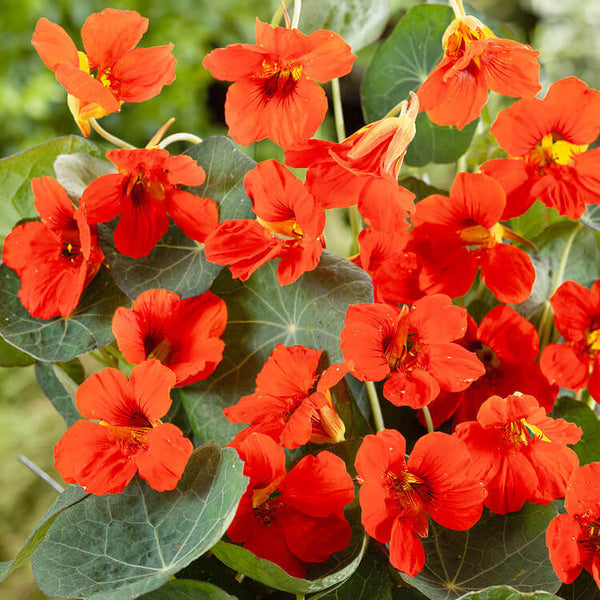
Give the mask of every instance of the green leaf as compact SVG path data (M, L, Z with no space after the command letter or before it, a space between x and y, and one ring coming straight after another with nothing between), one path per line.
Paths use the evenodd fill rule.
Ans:
M98 227L99 241L116 282L127 295L134 299L143 291L160 288L176 292L183 298L197 296L209 289L223 267L209 262L205 258L203 245L188 238L174 223L147 257L136 259L118 253L114 246L113 237L116 221ZM186 189L195 195L212 198L219 206L220 221L228 219L253 218L252 205L244 190L243 181L246 173L257 164L237 149L231 140L223 136L214 136L196 145L186 152L202 166L206 173L206 181L202 186Z
M178 580L169 582L158 589L139 597L139 600L236 600L235 597L228 594L212 584L203 582L187 580Z
M560 215L556 209L549 208L540 201L536 201L523 215L510 219L510 226L516 233L527 239L531 239L543 233L546 228L559 222L570 222L568 218Z
M558 593L561 599L568 600L600 600L600 591L591 575L584 569L574 582L570 584L563 584L559 590Z
M367 546L368 539L360 524L360 511L356 509L347 514L352 525L353 533L348 547L343 551L332 555L324 564L309 564L311 577L306 579L291 576L279 566L265 559L259 558L250 551L240 546L222 541L217 543L212 550L216 557L229 567L253 579L273 588L295 594L306 594L323 590L346 580L358 568Z
M293 284L281 287L276 278L277 261L271 261L263 266L247 281L232 280L227 270L220 276L211 290L226 302L228 313L228 323L224 334L225 350L222 362L214 373L207 379L182 389L181 395L195 433L202 440L216 439L227 445L241 427L228 423L220 409L237 403L241 396L251 393L255 390L255 378L278 342L288 346L299 344L326 352L331 363L341 362L343 358L339 346L339 336L349 303L372 302L372 285L369 276L351 263L325 251L317 268L305 274Z
M31 356L23 352L10 344L0 337L0 367L6 367L27 366L34 363L35 359Z
M555 418L562 418L578 425L584 431L581 439L576 445L572 446L578 457L581 465L588 464L600 460L600 422L594 412L585 404L567 396L563 396L557 400L551 412Z
M117 172L116 167L110 162L104 158L99 158L85 154L79 153L72 154L62 154L58 156L54 162L53 167L56 174L56 178L65 189L70 197L76 200L80 198L85 188L95 179L103 175Z
M42 592L51 597L72 598L84 597L88 600L129 600L161 586L175 573L212 547L224 533L232 519L248 481L242 473L243 465L232 448L222 449L212 442L196 449L177 488L170 492L158 492L136 477L121 494L89 497L57 518L33 557L34 575Z
M84 499L87 495L80 486L68 486L65 491L59 496L42 518L17 555L13 560L0 563L0 581L3 581L9 574L20 566L31 557L38 546L42 541L51 525L60 513Z
M581 218L581 221L588 227L596 232L600 232L600 205L595 204L587 206L587 207L584 213Z
M390 15L390 0L303 0L298 29L307 35L319 29L326 29L338 33L352 48L354 53L378 39L384 30Z
M496 586L484 589L477 592L472 592L461 597L460 600L561 600L556 596L542 591L538 591L531 593L522 593L511 587L505 586Z
M75 311L68 318L58 317L50 319L40 319L31 316L21 303L18 293L21 285L17 274L3 264L0 268L0 334L6 341L39 360L57 362L65 362L108 344L114 339L112 332L112 317L117 307L130 304L128 298L120 291L111 278L106 268L102 268L85 290Z
M37 213L34 208L34 201L31 186L31 178L49 175L54 176L53 164L57 156L62 154L83 153L95 156L103 156L101 149L91 142L78 136L64 136L34 147L28 150L0 160L0 204L3 208L0 212L0 240L4 238L18 221L24 218L38 217Z
M402 578L432 600L451 600L470 592L477 591L490 586L510 584L521 592L532 592L542 589L556 592L560 585L548 557L545 536L548 524L557 513L556 508L551 504L543 506L526 503L521 511L501 516L486 510L478 523L469 530L462 532L445 529L430 522L429 538L423 540L426 558L424 570L413 578L401 573Z
M35 374L40 387L69 427L82 418L75 404L77 385L61 367L53 363L41 362L37 362L35 368Z
M411 176L400 179L399 184L414 193L416 197L415 200L417 202L430 195L435 194L440 194L445 196L449 196L449 192L428 184L421 180L413 176Z
M417 90L443 56L441 40L446 29L453 19L453 11L447 6L432 4L413 6L400 21L389 38L379 48L365 74L362 87L363 110L367 123L382 118L401 101L409 98L409 92ZM406 164L412 166L422 166L430 162L441 163L450 163L455 161L468 150L477 125L477 119L460 131L455 127L442 127L431 123L426 114L421 112L416 122L416 135L409 147L405 159Z

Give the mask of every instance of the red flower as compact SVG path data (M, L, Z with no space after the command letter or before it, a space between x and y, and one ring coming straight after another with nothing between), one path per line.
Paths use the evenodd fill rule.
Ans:
M268 435L286 448L295 448L309 442L318 443L335 443L343 440L345 428L332 403L330 388L344 376L347 371L342 365L331 365L319 378L316 374L322 350L313 350L300 345L289 347L278 344L256 378L256 390L253 394L242 397L236 405L224 409L224 414L231 423L251 423L251 425L238 434L231 443L236 446L254 432Z
M169 216L192 239L202 242L218 222L218 208L213 200L196 196L177 187L178 185L197 186L205 181L205 172L191 157L183 155L171 156L165 149L117 149L107 151L107 158L114 163L119 173L100 176L90 183L84 191L81 200L90 223L107 222L120 215L120 219L114 234L115 246L120 253L136 258L148 255L169 227Z
M596 585L600 587L600 461L579 467L572 475L567 486L565 496L565 507L568 514L560 514L550 522L546 535L546 541L549 551L549 556L556 574L563 583L572 583L578 576L584 567L594 578Z
M421 104L421 110L427 111L429 118L438 125L455 125L461 129L479 116L488 98L488 89L506 96L533 96L540 90L539 77L538 52L523 44L510 40L498 38L482 23L473 16L463 15L452 22L446 30L442 39L444 57L417 91Z
M535 361L539 353L539 340L537 332L533 325L509 306L503 305L494 308L483 318L478 328L470 316L466 336L458 342L469 350L475 352L485 367L486 373L461 393L443 393L428 407L436 427L453 415L453 424L476 419L479 408L490 396L497 395L505 397L518 391L534 396L547 413L551 411L558 392L558 386L550 385L541 371L539 364Z
M507 197L507 204L502 216L503 220L521 215L538 199L548 206L573 219L579 219L588 204L598 204L600 192L600 149L588 150L588 145L595 141L600 132L600 92L589 88L585 83L573 76L552 83L544 99L532 98L522 99L500 113L490 131L501 146L513 158L492 160L482 165L481 170L499 181L505 190Z
M550 344L543 350L540 361L542 371L549 381L567 389L578 390L587 386L590 395L595 399L600 400L600 279L593 284L591 291L574 281L564 282L557 290L550 300L554 313L554 321L557 329L564 338L565 344Z
M422 267L419 276L420 287L429 294L444 293L454 297L461 296L468 292L479 269L488 288L503 303L517 303L525 300L529 295L535 279L535 271L527 254L519 248L501 242L504 238L524 240L499 223L505 206L505 196L502 187L492 178L482 174L458 173L450 191L449 198L435 193L418 203L416 212L412 219L414 226L410 247L419 257Z
M354 486L342 460L329 452L322 452L316 456L304 456L290 472L286 474L284 449L269 437L255 432L236 447L245 465L243 474L251 478L248 487L238 506L237 512L227 532L232 541L240 543L259 557L272 561L296 577L305 577L307 562L324 562L333 553L343 550L350 541L351 529L343 514L343 508L354 497Z
M25 308L35 317L45 319L58 316L68 317L75 309L83 291L97 273L104 257L99 247L95 230L90 229L82 206L75 210L64 188L52 177L32 179L35 208L42 222L29 222L15 227L5 240L3 251L3 260L7 266L16 271L21 281L19 296Z
M170 84L175 78L175 59L172 54L173 44L148 48L134 48L148 28L148 20L134 11L106 8L101 12L90 15L82 27L81 36L85 52L78 52L76 46L62 27L43 18L39 19L31 42L48 68L55 72L56 78L65 88L68 93L68 105L82 133L86 136L90 134L89 119L120 111L122 102L141 102L156 96L164 85Z
M395 405L408 405L415 409L424 407L436 397L440 390L461 391L484 373L484 367L473 353L453 342L464 334L466 326L466 310L453 305L447 296L437 295L417 300L411 310L408 306L400 307L382 304L358 304L349 306L341 336L341 347L345 360L350 363L353 374L363 381L379 381L387 378L383 390L384 396Z
M521 509L525 501L540 504L547 504L564 495L568 479L578 465L577 454L565 445L578 443L582 433L579 427L562 419L553 419L546 416L545 411L533 396L516 393L504 399L498 396L492 396L482 405L477 415L477 420L458 424L455 434L467 444L473 460L473 468L479 472L488 489L485 505L496 513L503 514Z
M56 468L67 483L78 483L89 493L101 495L121 492L137 472L153 488L159 491L174 489L182 475L193 449L192 443L182 436L182 432L173 424L160 422L160 418L167 413L171 405L170 390L175 382L175 375L157 361L151 360L134 367L128 380L120 371L110 368L92 375L79 386L76 399L77 407L82 416L99 422L80 420L68 429L55 447L54 452Z
M274 160L268 160L260 163L245 175L244 183L246 192L252 201L257 220L228 220L219 224L205 242L205 252L208 260L217 264L230 265L232 277L246 280L256 270L270 259L281 257L277 272L278 282L282 285L293 283L305 272L317 267L323 248L322 236L325 223L325 212L301 183L286 167Z
M367 435L357 453L355 466L362 483L359 496L362 513L362 522L368 534L382 543L389 543L391 565L412 577L422 570L425 560L423 547L419 537L428 537L428 516L444 527L456 530L466 530L473 526L481 516L484 498L486 493L482 483L473 478L469 455L465 444L456 438L439 432L428 434L418 439L407 461L405 439L398 431L385 429L374 435Z
M214 50L204 58L203 64L216 79L234 81L228 90L225 105L225 118L229 128L229 135L239 144L246 145L267 138L284 147L309 138L316 132L327 111L327 101L324 91L314 80L325 82L349 73L355 58L349 47L339 35L330 31L318 30L307 36L297 30L271 26L256 19L256 44L236 44Z
M205 379L213 372L221 360L224 347L224 343L220 338L225 328L227 320L227 310L224 302L209 291L199 296L182 300L176 293L160 289L152 289L144 292L138 296L131 310L123 307L117 309L113 318L112 328L118 345L126 360L131 363L139 363L149 359L157 359L176 374L176 386L181 386Z

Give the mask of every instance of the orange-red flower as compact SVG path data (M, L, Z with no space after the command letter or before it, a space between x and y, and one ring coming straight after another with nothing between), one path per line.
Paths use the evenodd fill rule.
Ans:
M71 39L62 27L42 17L38 22L32 38L32 43L48 68L55 72L56 78L65 88L68 93L68 105L82 133L86 136L90 134L89 118L99 118L111 113L120 111L123 102L141 102L156 96L164 86L170 84L175 78L175 59L172 54L173 44L148 48L135 48L148 28L148 20L134 11L107 8L100 12L90 15L82 27L81 36L85 52L79 52Z
M91 182L83 192L81 200L90 223L106 222L121 215L114 234L115 245L118 251L134 258L147 256L170 226L169 216L192 239L202 242L218 223L218 208L212 199L199 197L181 189L178 185L193 186L201 185L205 179L205 172L189 155L170 156L167 150L155 148L150 149L118 149L106 151L107 158L118 168L119 173L103 175Z
M566 281L559 287L550 300L554 313L554 321L557 329L564 338L564 343L549 344L542 352L540 364L542 371L549 381L567 389L578 390L587 386L590 395L600 402L600 279L589 289L574 281Z
M585 568L592 576L600 589L600 462L593 462L577 469L570 478L565 495L566 514L560 514L551 521L546 532L546 541L549 551L549 556L556 574L563 583L572 583Z
M421 110L427 111L429 118L438 125L455 125L461 129L479 116L488 98L488 89L506 96L534 96L541 88L539 81L539 65L537 61L538 52L523 44L510 40L498 38L486 26L473 16L463 14L452 22L446 30L442 40L445 55L417 91L421 104Z
M113 318L112 328L118 345L126 360L131 363L140 363L148 359L157 359L176 374L176 386L181 386L205 379L213 372L221 360L224 347L224 343L220 338L225 328L227 320L227 309L224 301L208 291L199 296L182 300L176 293L161 289L151 289L140 294L136 299L131 310L124 307L118 308Z
M589 88L584 82L572 76L552 83L544 99L530 98L522 99L500 113L490 131L501 146L512 158L491 160L482 166L481 170L499 181L505 190L507 197L507 204L502 217L503 220L521 215L538 199L548 206L573 219L580 219L587 205L600 203L600 149L588 150L588 145L595 141L600 133L600 92Z
M234 438L232 444L236 446L254 432L268 435L285 448L295 448L309 442L318 443L334 443L344 440L345 427L333 405L330 390L348 371L343 365L332 365L318 377L317 371L322 352L298 345L289 347L278 344L256 378L256 391L252 394L242 397L236 405L224 409L224 416L233 423L252 423Z
M466 309L452 305L449 296L437 295L418 299L412 308L378 304L358 304L349 306L341 336L341 348L345 359L350 365L353 374L363 381L378 381L386 379L383 389L384 396L397 406L407 405L413 408L422 408L431 402L441 390L462 391L484 373L485 369L476 356L461 346L452 342L462 337L466 328Z
M133 367L129 380L120 371L110 368L92 375L78 387L76 399L77 407L82 416L96 421L79 420L67 430L54 449L55 467L66 482L79 484L89 493L101 495L121 492L137 472L154 489L161 491L174 489L181 477L193 449L192 444L174 424L160 422L160 418L167 413L171 405L170 391L175 382L175 376L172 371L154 359Z
M319 262L324 244L322 236L325 223L325 212L300 181L283 165L274 160L268 160L260 163L246 174L244 181L245 189L253 204L256 220L238 220L221 222L205 241L205 253L208 260L217 264L230 266L232 275L245 281L256 270L270 259L281 258L277 271L278 282L282 285L293 283L305 272L314 269Z
M438 194L429 196L418 203L416 212L412 219L414 226L410 248L418 255L421 265L419 276L419 286L429 294L442 293L455 297L465 295L473 283L479 268L487 287L503 303L516 303L524 301L530 294L535 278L535 271L527 254L519 248L503 243L504 238L524 241L510 230L499 223L506 204L504 191L497 181L483 174L458 173L450 190L449 198Z
M340 36L333 32L324 30L315 31L308 36L297 30L271 26L256 19L256 44L235 44L213 51L204 58L203 64L215 78L234 82L228 90L225 105L225 118L229 128L229 134L239 144L246 145L267 138L284 147L309 138L316 132L327 111L327 101L325 93L316 81L325 82L349 73L355 58L350 49Z
M293 576L304 577L306 573L306 562L324 562L333 553L343 550L349 543L351 536L351 529L344 516L343 509L354 497L354 486L342 459L329 452L321 452L316 456L305 456L287 474L285 466L285 451L271 437L255 432L235 447L245 463L244 474L250 478L248 487L238 506L237 512L227 532L232 541L239 543L258 556L276 563Z
M457 426L455 434L467 444L473 460L473 469L481 474L488 490L485 505L496 513L503 514L521 509L525 501L540 504L547 504L564 495L569 478L579 464L577 454L565 445L578 443L582 433L579 427L562 419L551 419L533 396L516 393L504 399L498 396L492 396L482 405L477 415L477 421L464 422Z
M30 222L16 226L6 238L3 250L3 261L7 266L16 271L21 281L19 296L24 306L34 317L46 319L57 316L67 317L75 310L84 289L97 273L104 257L99 247L95 230L88 225L83 207L75 209L64 188L53 178L47 176L31 180L35 206L42 222Z
M456 530L466 530L473 526L481 516L486 491L481 482L474 476L466 445L454 437L438 432L428 434L418 439L407 461L405 438L397 431L384 429L375 435L367 435L357 453L355 464L361 483L359 497L362 513L361 519L367 533L381 543L389 543L391 565L412 577L422 570L425 560L424 549L419 538L428 536L429 525L428 516L444 527Z

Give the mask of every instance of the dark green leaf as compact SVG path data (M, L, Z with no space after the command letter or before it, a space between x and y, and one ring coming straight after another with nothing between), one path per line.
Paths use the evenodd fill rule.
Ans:
M179 580L175 581L170 581L158 589L139 597L139 600L235 600L235 597L228 594L222 590L211 584L203 582L186 580Z
M581 218L582 222L591 229L595 231L600 232L600 206L596 204L587 207L584 213Z
M325 29L333 31L342 36L355 52L378 39L387 24L390 13L390 0L304 0L298 28L307 35L318 29Z
M96 178L109 173L116 173L116 167L106 159L80 153L62 154L58 156L54 162L53 167L56 174L56 178L65 189L70 197L75 200L80 198L85 188Z
M600 460L600 422L594 412L587 405L572 398L565 396L559 398L554 405L552 412L555 418L562 418L570 422L577 424L583 431L583 435L580 441L572 447L577 454L581 465L588 464Z
M324 251L318 267L290 285L280 286L276 278L276 260L263 265L247 282L232 281L227 270L221 275L211 290L227 302L228 322L223 338L226 344L223 360L213 375L206 380L183 388L181 395L195 433L202 440L216 439L227 445L240 429L239 425L230 424L221 413L221 409L237 403L241 396L254 392L255 378L277 343L288 345L301 344L311 348L325 350L330 362L335 363L343 360L339 346L339 336L349 303L372 301L372 285L368 275L348 261Z
M49 528L60 513L66 509L78 503L87 495L80 486L73 485L68 487L57 499L42 518L17 555L13 560L0 563L0 581L2 581L14 570L29 559L44 538Z
M166 289L177 293L183 298L196 296L208 290L223 267L209 262L205 259L203 245L191 240L173 224L147 257L136 259L118 253L114 246L113 237L116 221L99 226L99 240L114 278L121 289L134 299L143 291L154 288ZM206 181L202 186L187 189L193 194L214 199L219 206L220 220L252 217L251 201L245 194L243 183L244 176L257 163L236 149L232 141L223 136L216 136L194 146L187 151L206 171Z
M2 338L0 336L0 366L3 367L27 366L35 362L35 358L25 353L8 343Z
M25 151L0 160L0 204L3 208L0 212L0 239L6 236L19 220L38 216L34 208L34 201L31 186L31 178L49 175L54 176L53 164L58 155L64 154L81 153L90 154L94 156L103 156L101 149L91 142L78 136L65 136L47 142Z
M556 596L543 591L538 591L531 593L522 593L511 587L505 586L497 586L484 589L477 592L472 592L461 597L460 600L561 600Z
M137 477L120 495L90 496L57 518L33 557L34 574L41 590L50 597L83 598L87 600L129 600L161 586L175 573L212 547L223 534L231 521L248 480L242 474L243 465L232 448L221 449L217 444L206 444L194 451L182 479L174 491L158 493Z
M68 318L58 317L50 319L40 319L32 317L22 304L18 296L20 281L16 273L3 264L0 268L0 334L6 341L42 361L68 361L76 357L109 344L114 338L111 327L114 311L120 306L129 305L129 300L117 287L106 269L102 268L84 292L76 309Z
M56 364L44 362L37 362L35 368L35 372L38 383L45 394L65 421L68 428L82 417L76 407L75 400L76 396L77 384Z
M334 554L323 564L309 564L309 578L305 579L297 578L290 575L279 566L265 559L258 558L255 554L240 546L222 541L215 545L212 550L216 557L229 567L253 579L273 588L295 594L303 594L321 591L346 580L357 569L366 549L368 539L360 524L360 511L356 509L346 514L353 526L353 534L349 545L344 551Z
M566 600L600 600L600 591L591 575L584 569L582 572L572 584L563 584L558 592L559 598Z
M409 98L409 91L415 92L442 57L443 51L441 42L443 34L453 19L453 12L448 6L434 5L416 5L401 19L391 35L379 48L367 70L362 86L363 106L366 121L370 122L382 118L401 101ZM420 113L416 123L416 135L409 147L405 159L406 164L413 166L423 166L429 162L442 163L454 162L468 150L477 125L477 120L459 131L456 127L442 127L432 124L425 113Z
M419 590L432 600L451 600L473 591L478 591L489 586L510 584L521 592L534 592L538 590L548 590L552 593L558 590L560 584L549 561L545 538L546 530L550 520L558 513L553 505L540 506L527 503L521 511L501 516L486 510L478 523L469 530L462 532L448 530L430 522L429 538L423 540L426 557L424 570L415 577L401 576L405 581Z
M448 197L449 192L428 184L421 180L412 176L410 176L400 179L399 184L415 194L415 201L417 202L430 195L435 194L441 194Z

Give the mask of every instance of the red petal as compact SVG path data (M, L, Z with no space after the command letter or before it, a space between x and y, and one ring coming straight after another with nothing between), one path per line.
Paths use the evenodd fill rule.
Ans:
M600 303L597 297L593 295L589 289L574 281L566 281L554 293L550 300L554 313L555 326L567 341L579 341L584 339L588 332L593 326L593 317L600 312Z
M223 48L215 49L203 58L203 66L210 71L213 77L220 80L235 81L244 77L253 75L258 71L263 60L267 55L266 51L252 44L234 44Z
M485 368L476 355L456 343L441 343L428 346L426 353L428 362L427 367L428 371L437 381L441 389L454 392L462 391L470 386L472 382L485 374Z
M125 198L123 190L127 180L127 176L120 173L115 173L101 176L91 182L85 189L81 197L81 204L85 209L87 218L89 223L93 224L110 221L117 216L123 211Z
M429 372L418 370L414 370L409 373L404 371L391 373L387 380L385 381L383 389L384 397L397 406L409 406L415 409L420 409L428 404L439 395L440 387L436 379Z
M308 36L308 40L312 47L310 51L305 54L302 60L306 76L318 81L324 82L347 75L351 70L356 56L352 53L351 48L338 34L327 30L316 30Z
M600 517L600 507L598 504L598 499L600 492L600 462L593 462L577 469L568 484L565 496L565 506L568 513L584 522L590 522L594 521Z
M582 570L585 554L578 542L581 535L581 528L578 522L571 516L567 514L561 514L551 520L546 533L546 543L549 550L549 557L555 572L560 580L565 583L572 583L578 576Z
M451 299L443 294L439 294L422 298L414 302L413 308L409 314L409 322L411 327L417 335L420 342L426 344L446 342L451 342L460 338L465 334L467 327L467 313L464 308L452 305Z
M66 90L70 94L81 101L89 103L97 103L108 113L120 111L121 104L115 97L109 88L104 87L101 82L97 80L91 75L75 66L65 63L61 63L57 66L56 73L56 78Z
M44 18L40 18L37 23L31 41L42 60L47 67L55 72L60 63L66 63L75 67L79 67L79 58L77 49L71 38L62 27Z
M176 224L187 236L196 241L203 242L210 233L216 228L219 219L218 212L218 208L214 200L208 198L200 197L182 190L174 189L170 193L165 204L169 215Z
M175 376L171 370L156 360L150 360L142 363L133 368L130 375L129 382L139 408L148 420L153 423L165 415L171 407L172 401L169 394L171 389L175 384Z
M282 447L269 437L259 433L253 433L235 448L245 464L243 473L250 478L249 488L258 489L263 489L282 480L286 473L285 462L285 452Z
M393 524L390 542L390 562L392 566L412 577L416 575L423 569L425 562L425 555L422 543L419 537L414 530L413 519L397 518Z
M578 390L587 386L589 378L589 358L580 354L572 346L563 344L549 344L542 352L540 359L540 366L543 373L551 384L555 383L565 388L569 389Z
M60 183L55 179L48 176L40 178L33 178L31 182L34 199L34 206L44 224L49 228L58 233L65 233L76 229L74 214L75 210L71 201L68 195Z

